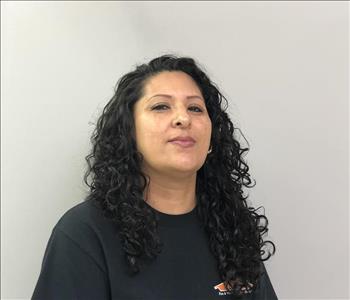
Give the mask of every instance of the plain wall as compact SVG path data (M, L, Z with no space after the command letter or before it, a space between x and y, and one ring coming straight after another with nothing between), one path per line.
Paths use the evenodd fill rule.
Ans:
M132 70L135 66L167 52L194 57L201 64L229 101L231 118L249 142L250 152L245 156L257 185L248 191L250 203L257 207L263 205L269 221L268 238L277 245L277 253L265 264L279 299L332 299L349 297L349 186L348 59L348 3L327 1L256 2L64 2L1 1L1 188L1 294L3 299L30 298L37 281L45 248L53 227L65 211L82 201L87 189L83 183L86 156L91 148L89 139L98 115L113 93L114 86L121 75Z

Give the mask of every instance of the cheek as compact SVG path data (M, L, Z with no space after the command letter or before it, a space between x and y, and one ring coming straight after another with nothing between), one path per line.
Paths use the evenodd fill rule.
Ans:
M203 134L203 142L206 143L210 143L211 136L212 130L212 125L210 119L203 121L203 123L201 125L201 129L200 129Z
M143 118L140 118L136 123L136 141L139 148L141 148L140 150L146 151L156 147L161 141L164 136L163 131L160 124L154 120L147 119Z

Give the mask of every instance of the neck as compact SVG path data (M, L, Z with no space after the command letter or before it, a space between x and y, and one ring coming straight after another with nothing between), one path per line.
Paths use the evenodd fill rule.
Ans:
M186 213L192 210L196 205L196 197L195 193L196 181L196 173L179 176L168 176L161 174L145 172L150 178L144 194L144 198L147 203L155 209L163 213L176 215Z

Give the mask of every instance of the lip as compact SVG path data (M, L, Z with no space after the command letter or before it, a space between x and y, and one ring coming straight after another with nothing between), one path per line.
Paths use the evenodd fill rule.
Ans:
M180 146L184 148L188 148L193 146L195 144L195 140L192 138L188 136L184 137L176 137L168 141L171 143Z

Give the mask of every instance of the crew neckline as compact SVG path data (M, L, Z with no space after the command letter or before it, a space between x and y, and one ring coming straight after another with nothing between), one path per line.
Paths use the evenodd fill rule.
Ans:
M158 218L158 223L160 226L175 227L183 227L187 225L196 223L197 211L197 205L190 211L186 213L180 214L169 214L162 212L161 212L154 208L145 201L145 204L153 211L154 211Z

